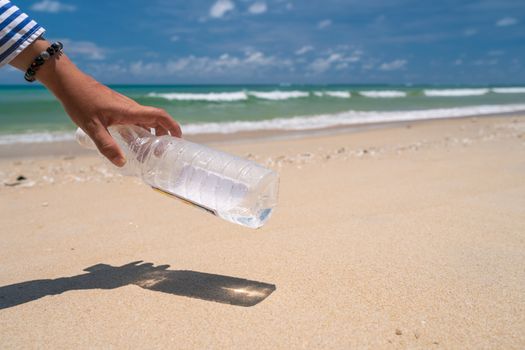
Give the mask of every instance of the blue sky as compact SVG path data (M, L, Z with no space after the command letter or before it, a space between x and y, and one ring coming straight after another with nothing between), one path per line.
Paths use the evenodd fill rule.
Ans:
M105 83L157 83L170 84L193 83L341 83L519 84L525 82L525 0L484 0L472 1L450 0L320 0L156 0L142 1L14 0L15 4L31 15L46 28L48 38L62 40L65 44L65 50L81 68ZM20 83L20 73L8 68L0 70L0 82L5 83Z

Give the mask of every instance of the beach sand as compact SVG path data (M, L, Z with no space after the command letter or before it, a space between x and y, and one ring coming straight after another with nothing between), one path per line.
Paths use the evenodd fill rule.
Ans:
M280 201L274 215L263 229L251 230L221 220L152 191L137 180L118 176L97 155L49 156L1 159L0 180L13 185L20 174L27 178L18 185L0 187L0 348L160 348L183 349L208 348L314 349L385 348L484 348L525 349L525 117L506 116L420 122L336 135L314 136L299 139L221 144L220 148L268 165L281 173Z

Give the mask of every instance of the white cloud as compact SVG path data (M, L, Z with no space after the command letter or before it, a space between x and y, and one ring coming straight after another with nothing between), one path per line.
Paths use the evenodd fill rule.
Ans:
M249 7L249 13L256 15L265 13L267 10L267 4L263 1L258 1L254 3Z
M259 51L247 51L244 55L238 56L233 56L227 53L224 53L218 57L196 56L188 56L164 62L148 62L138 61L130 64L129 71L136 76L155 76L162 77L166 76L193 77L198 77L229 76L233 73L237 75L247 74L252 75L257 72L265 71L265 69L290 70L294 70L294 64L292 60L273 56L268 56Z
M214 18L221 18L227 13L235 9L235 4L230 0L217 0L212 6L209 11L209 15Z
M242 65L249 66L262 67L266 67L285 68L293 66L293 62L288 59L282 59L275 56L267 56L263 53L259 51L253 51L255 52L246 53L244 58L239 61Z
M324 58L319 58L310 64L310 69L314 71L316 73L322 73L326 71L331 68L331 65L336 62L340 61L341 57L343 57L339 54L335 54L335 53L328 56L330 57Z
M76 8L75 6L69 4L65 4L58 1L50 0L43 0L39 2L37 2L31 6L31 9L35 11L52 13L67 12L73 12L77 9Z
M87 71L91 74L102 77L106 78L109 76L121 76L128 73L128 69L123 62L113 63L98 62L96 63L90 63L87 67Z
M355 63L361 60L362 51L355 51L352 55L348 56L344 54L340 53L332 53L328 56L324 58L318 58L311 63L307 68L315 73L319 74L324 72L330 69L334 66L339 70L348 68L351 63Z
M308 45L306 46L304 46L297 50L295 52L296 55L302 55L307 53L313 50L314 48L312 46Z
M72 56L76 56L89 59L90 60L101 60L105 59L107 50L98 46L94 43L89 41L74 41L70 39L59 39L64 45L66 53Z
M323 29L328 27L332 25L332 21L330 19L327 19L320 21L317 26L319 30L320 29Z
M503 27L510 26L514 25L518 23L518 21L516 18L510 17L505 17L500 19L496 22L496 26Z
M180 37L176 35L174 35L170 37L170 41L172 42L176 42L180 40Z
M387 71L392 71L402 69L407 63L407 61L403 59L399 59L389 62L382 63L379 67L380 70Z

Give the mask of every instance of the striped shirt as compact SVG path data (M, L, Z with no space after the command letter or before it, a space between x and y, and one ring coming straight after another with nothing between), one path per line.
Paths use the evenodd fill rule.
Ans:
M0 67L8 63L13 59L35 40L45 32L45 29L43 28L28 16L7 0L0 0Z

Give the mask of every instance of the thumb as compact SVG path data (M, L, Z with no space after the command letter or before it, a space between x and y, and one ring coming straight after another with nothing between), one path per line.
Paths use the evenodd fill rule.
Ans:
M94 142L97 148L100 152L102 154L116 166L121 167L127 162L121 150L111 135L103 125L99 124L87 131L88 134Z

